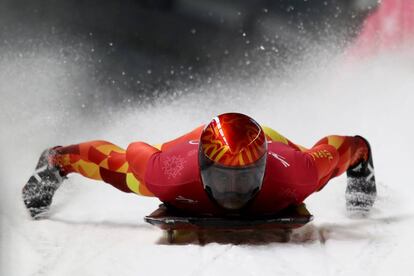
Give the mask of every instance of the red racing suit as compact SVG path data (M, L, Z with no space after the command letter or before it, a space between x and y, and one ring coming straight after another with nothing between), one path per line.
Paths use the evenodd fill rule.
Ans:
M135 142L130 144L126 150L105 141L93 141L65 147L57 147L50 162L59 167L63 175L75 172L96 180L102 180L125 192L133 192L137 194L156 197L169 205L188 212L201 215L219 215L225 211L219 207L209 198L202 185L198 161L199 139L204 126L200 126L191 132L172 141L156 146L152 146L143 142ZM251 214L273 214L291 205L296 205L301 203L311 194L322 189L330 179L341 174L362 159L367 160L369 150L364 140L358 137L333 135L323 138L310 149L294 144L273 129L263 126L268 144L266 168L261 190L251 202L246 211Z

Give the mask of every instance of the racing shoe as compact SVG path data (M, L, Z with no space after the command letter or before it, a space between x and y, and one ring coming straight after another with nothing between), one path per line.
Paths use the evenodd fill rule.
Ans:
M53 149L47 149L42 153L40 157L34 173L23 188L22 193L24 203L32 218L37 219L42 217L49 209L54 194L61 184L64 178L61 174L58 168L49 164L49 157L54 154Z
M357 136L365 141L368 147L368 160L363 160L358 163L347 170L347 186L345 195L346 201L346 207L348 211L355 212L361 212L365 213L369 211L372 207L376 199L377 194L372 154L369 143L363 138L359 136Z

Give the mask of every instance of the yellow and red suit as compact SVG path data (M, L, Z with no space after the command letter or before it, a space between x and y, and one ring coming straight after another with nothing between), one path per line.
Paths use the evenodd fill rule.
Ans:
M199 140L204 126L200 126L192 131L176 139L157 146L152 146L143 142L135 142L130 144L126 150L106 141L94 141L63 147L54 148L56 153L50 161L61 169L62 175L77 172L86 177L106 182L120 190L146 196L156 196L162 201L176 207L200 214L217 214L221 211L209 198L203 188L201 181L198 160ZM322 189L330 179L343 173L351 166L355 165L361 160L367 160L369 151L368 147L363 139L358 137L332 135L321 139L310 150L295 144L271 128L263 126L268 146L266 170L261 191L254 199L250 207L250 212L263 214L276 212L292 204L298 204L311 194Z

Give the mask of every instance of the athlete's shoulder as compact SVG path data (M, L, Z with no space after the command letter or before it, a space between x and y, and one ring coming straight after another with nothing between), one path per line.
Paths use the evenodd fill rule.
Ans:
M265 133L267 140L273 143L274 142L276 142L284 144L296 150L300 151L304 151L307 149L306 148L300 145L294 143L281 134L275 130L269 127L262 125L261 127Z
M184 143L188 143L192 141L199 141L201 134L204 128L204 125L200 125L200 126L185 134L173 140L163 143L160 147L162 151L165 151L170 149L180 144Z
M288 144L288 139L275 130L267 126L263 125L261 126L268 140L275 142L280 142L284 144Z

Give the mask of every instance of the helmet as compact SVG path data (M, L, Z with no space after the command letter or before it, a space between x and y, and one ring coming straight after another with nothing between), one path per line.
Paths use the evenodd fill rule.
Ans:
M215 117L204 129L201 135L199 150L199 160L202 183L205 190L211 198L220 206L229 210L238 210L245 206L258 192L261 188L266 165L267 142L263 131L259 124L251 118L245 115L237 113L226 113Z

